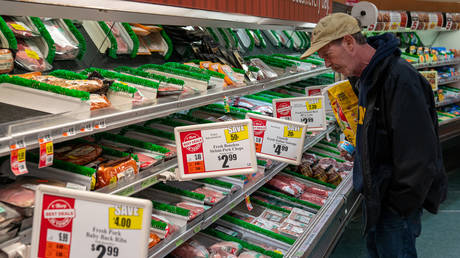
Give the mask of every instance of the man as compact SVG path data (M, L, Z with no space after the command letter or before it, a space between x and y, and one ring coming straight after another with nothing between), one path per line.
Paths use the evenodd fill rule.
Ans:
M447 180L444 170L438 134L438 125L433 93L429 84L420 73L400 57L399 42L391 33L367 39L362 34L357 20L346 14L338 13L322 18L313 31L311 48L302 55L303 59L316 52L324 59L326 66L348 77L356 77L355 89L359 92L359 119L356 138L356 150L354 158L353 183L355 190L363 194L364 226L369 257L416 257L415 239L421 234L421 216L423 208L433 213L437 213L439 205L446 198Z

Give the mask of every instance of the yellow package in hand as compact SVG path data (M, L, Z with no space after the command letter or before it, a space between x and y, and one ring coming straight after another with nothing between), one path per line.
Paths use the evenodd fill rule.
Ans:
M328 87L328 96L335 116L337 121L347 140L351 142L356 147L356 135L358 119L358 98L354 92L351 85L348 80L340 81Z

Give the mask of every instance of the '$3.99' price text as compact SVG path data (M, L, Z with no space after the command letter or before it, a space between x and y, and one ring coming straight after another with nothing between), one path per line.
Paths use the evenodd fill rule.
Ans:
M99 252L97 258L100 258L108 256L117 257L119 253L119 251L118 247L106 246L102 244L95 245L97 244L92 244L91 247L91 251L94 252Z
M225 154L218 156L218 161L223 161L222 168L229 168L228 162L231 161L236 161L237 159L237 155L235 154Z

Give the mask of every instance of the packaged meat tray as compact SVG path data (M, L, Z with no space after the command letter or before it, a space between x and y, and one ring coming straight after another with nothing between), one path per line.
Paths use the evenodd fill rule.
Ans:
M239 211L233 210L230 213L231 216L236 218L240 219L249 223L251 223L257 218L253 216Z
M269 209L265 209L259 217L260 218L279 224L282 223L286 216L282 213Z
M293 208L291 211L291 212L287 218L288 220L292 221L296 221L300 223L307 224L308 224L315 214L312 213L298 208Z
M150 232L149 237L149 246L148 244L149 249L153 247L158 244L161 240L154 232Z
M318 205L321 206L325 204L326 200L327 197L317 195L312 193L306 192L300 196L300 199L305 201L313 203Z
M238 255L243 248L244 247L240 244L236 242L228 241L222 241L224 242L219 242L214 244L208 248L211 254L217 254L222 255L222 253L227 254L234 255Z
M272 232L279 233L279 229L280 225L279 223L275 223L271 221L259 217L257 218L250 223L261 228L272 231Z
M45 71L49 70L53 67L47 62L43 53L40 49L35 40L31 39L30 40L26 39L17 39L18 50L16 53L15 61L18 65L26 70L31 71Z
M186 209L190 211L189 220L192 220L205 211L205 209L202 205L190 202L179 202L181 203L177 203L176 206L182 208Z
M281 225L279 228L279 232L289 236L293 236L297 238L298 237L302 235L306 228L306 225L298 222L289 220L285 220Z
M204 194L205 196L205 203L209 205L212 205L217 203L225 197L224 193L221 192L207 187L201 187L194 190L192 190L192 192Z
M0 49L0 74L4 73L8 73L12 71L14 68L14 61L13 56L10 50L8 49Z
M272 187L284 193L294 196L299 196L301 193L297 188L292 185L277 178L272 178L267 184Z
M177 248L171 253L172 257L179 258L209 258L210 255L208 251L204 245L195 240L188 240L188 241L184 243L180 246Z
M258 253L254 251L244 251L246 252L242 252L238 257L239 258L267 258L269 257L262 254Z
M22 216L15 210L11 208L5 204L0 202L0 230L8 227L12 224L21 220L22 218Z
M163 229L153 228L152 226L151 231L153 232L163 239L167 237L180 229L179 228L177 225L175 225L165 216L160 215L152 214L152 221L159 221L165 223L166 223L166 227Z
M78 90L92 93L104 89L104 83L101 79L95 78L90 79L92 80L70 80L59 78L54 76L46 75L38 75L36 76L32 76L30 79L49 84L62 87L64 88Z
M96 189L101 188L110 184L132 176L138 173L138 167L136 161L130 156L125 156L127 157L117 158L104 163L101 163L98 167L96 177Z
M107 26L111 29L112 33L116 40L117 44L117 49L116 53L119 54L131 54L131 52L133 48L133 43L128 33L121 24L122 23L114 22L106 22Z
M63 21L58 19L51 19L47 20L43 20L43 23L50 34L54 41L56 50L55 55L55 60L68 60L75 59L79 52L79 44L77 40L71 32L67 28L67 27Z
M100 156L102 152L102 148L95 144L87 143L82 144L64 146L60 148L56 148L54 151L55 158L61 160L72 163L78 165L84 165L89 163L95 160Z
M21 38L28 38L40 36L39 32L36 29L33 25L28 19L27 17L12 17L4 16L4 19L8 26L12 31L16 37Z

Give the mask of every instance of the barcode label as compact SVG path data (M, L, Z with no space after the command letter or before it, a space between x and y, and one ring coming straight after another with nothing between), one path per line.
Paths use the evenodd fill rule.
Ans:
M20 163L18 166L19 171L22 173L28 172L27 171L26 167L24 163Z
M105 120L101 120L101 121L95 123L95 124L94 128L97 129L101 129L106 128L106 124Z
M47 156L46 161L46 163L52 163L53 161L53 156Z

